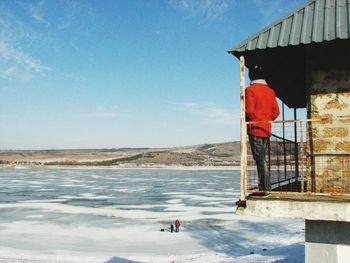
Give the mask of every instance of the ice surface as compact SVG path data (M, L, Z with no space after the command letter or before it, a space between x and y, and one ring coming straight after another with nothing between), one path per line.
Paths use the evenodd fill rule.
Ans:
M239 197L239 171L212 170L208 171L203 170L129 169L56 169L0 169L0 262L106 262L113 263L136 262L304 262L304 221L280 219L236 216L234 203ZM174 223L175 219L180 219L181 225L179 233L170 233L170 224Z

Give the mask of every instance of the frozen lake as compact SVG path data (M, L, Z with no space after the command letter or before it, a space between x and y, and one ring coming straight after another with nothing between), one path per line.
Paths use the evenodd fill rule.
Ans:
M107 262L111 263L130 262L304 262L304 224L302 220L244 217L236 216L234 202L239 199L240 180L239 171L225 170L112 169L0 169L0 262ZM168 229L177 218L181 221L180 233L171 233Z

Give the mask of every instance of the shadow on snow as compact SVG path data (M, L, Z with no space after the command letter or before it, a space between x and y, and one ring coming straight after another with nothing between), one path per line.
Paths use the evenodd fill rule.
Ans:
M231 225L218 220L201 219L194 221L188 226L186 226L186 231L193 237L200 241L200 244L208 248L209 250L224 254L230 257L240 257L253 254L267 256L281 257L282 261L276 260L275 262L298 262L303 262L304 258L304 242L297 242L284 245L273 239L273 238L281 235L289 237L302 234L303 230L288 229L288 227L279 222L274 224L272 220L268 223L260 222L254 222L243 220L238 220Z

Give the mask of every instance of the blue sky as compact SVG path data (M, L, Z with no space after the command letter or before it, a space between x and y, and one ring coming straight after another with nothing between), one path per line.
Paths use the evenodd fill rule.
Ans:
M239 71L238 62L227 50L303 3L304 0L150 0L71 1L51 0L34 1L0 0L0 149L38 149L156 147L178 146L239 140Z

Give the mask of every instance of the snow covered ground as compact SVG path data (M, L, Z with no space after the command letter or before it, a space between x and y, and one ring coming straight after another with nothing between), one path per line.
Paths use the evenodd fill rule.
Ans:
M0 262L103 262L114 263L139 262L304 262L304 222L300 220L235 216L234 202L239 198L239 172L231 170L182 170L148 169L142 170L124 169L0 169ZM170 225L178 218L181 222L180 233L170 233Z

